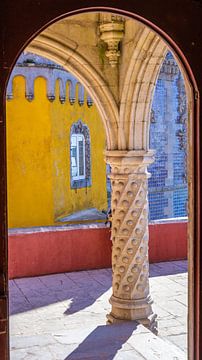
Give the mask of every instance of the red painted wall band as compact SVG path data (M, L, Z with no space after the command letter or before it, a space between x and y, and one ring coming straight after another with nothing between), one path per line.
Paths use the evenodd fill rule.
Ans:
M9 235L9 278L14 278L73 271L111 267L111 245L109 228L97 228L95 229L80 229L72 230L24 233L18 233ZM150 240L149 241L149 256L150 262L156 262L183 259L187 258L187 223L165 223L163 224L153 224L149 225Z

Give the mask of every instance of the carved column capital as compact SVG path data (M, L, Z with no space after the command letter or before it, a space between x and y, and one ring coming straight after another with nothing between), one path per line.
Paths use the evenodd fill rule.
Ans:
M154 158L155 152L154 150L147 150L149 151L141 150L135 150L125 151L115 150L113 151L105 151L104 153L106 162L111 165L111 173L114 175L119 175L117 176L130 174L143 175L147 175L148 178L150 175L147 171L147 166L154 162Z

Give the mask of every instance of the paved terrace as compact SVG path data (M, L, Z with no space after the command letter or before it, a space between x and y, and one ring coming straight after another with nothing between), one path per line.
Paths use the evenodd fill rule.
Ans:
M152 296L155 303L153 307L158 315L159 336L157 337L141 325L131 322L118 325L106 325L106 314L111 309L108 300L111 293L111 269L106 269L86 271L19 279L10 281L10 308L11 360L103 360L131 360L160 360L187 360L186 332L187 328L187 261L175 261L150 265L150 283Z

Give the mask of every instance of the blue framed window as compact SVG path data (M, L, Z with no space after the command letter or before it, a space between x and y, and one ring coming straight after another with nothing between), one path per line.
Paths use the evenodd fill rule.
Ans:
M71 188L80 188L87 187L91 186L91 168L90 145L90 135L88 127L80 120L73 124L71 128L70 141L70 149L71 179Z
M70 150L71 156L71 165L72 175L72 179L75 180L85 179L85 139L83 135L84 134L73 134L71 137L71 146Z

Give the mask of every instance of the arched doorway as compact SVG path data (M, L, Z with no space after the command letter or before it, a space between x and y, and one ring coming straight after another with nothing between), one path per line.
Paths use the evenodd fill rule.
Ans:
M194 259L191 255L191 268L195 267L196 270L193 275L190 284L195 285L194 292L193 294L193 287L190 292L190 297L194 294L194 306L191 311L192 315L191 318L192 322L196 324L195 328L196 334L194 331L190 331L191 335L189 339L193 340L193 335L195 340L195 344L200 344L199 317L200 286L199 279L199 268L200 262L198 249L199 243L199 239L197 236L194 245L190 250L194 249L194 253L198 255L198 257ZM197 112L198 98L197 99L198 92L189 68L184 58L174 43L164 34L158 29L153 26L170 44L173 49L184 66L185 71L194 90L195 94L195 102L192 101L192 106L194 118L196 121L194 121L195 126L197 126ZM14 59L18 51L22 50L26 41L26 39L30 39L30 35L34 33L34 29L28 33L24 32L25 36L23 40L23 33L21 37L22 42L20 46L17 42L16 49L18 49L16 53L7 53L7 57L4 57L2 66L5 70L2 80L2 85L4 85L6 80L5 78L11 67ZM63 16L63 14L75 9L61 3L61 8L59 12L55 9L51 8L47 19L44 20L42 15L41 23L37 25L37 30L49 22L54 20L57 16ZM2 211L1 209L2 218L1 235L4 240L1 245L3 254L6 247L6 238L5 215L5 179L2 175L2 195L1 205L2 203ZM156 19L152 18L152 21L162 28L166 28L167 32L172 35L171 29L172 21L168 21L168 27L164 27L161 19L165 20L162 16L162 10L160 6L155 15ZM146 18L150 18L150 6L152 5L146 6L144 10L138 9L140 10L134 9L129 3L126 10L130 11L129 15L140 20L139 16L133 16L133 12L137 12ZM6 271L6 263L4 258L2 265L2 296L3 294L2 303L5 304L5 296L7 293L5 277ZM180 43L183 50L189 56L189 52L183 41L184 35L177 31L178 27L174 28L176 38L182 39ZM188 20L192 21L194 15L200 16L201 9L197 4L193 6L193 11L190 17L187 15ZM199 69L195 61L195 57L190 56L189 58L189 62L195 70L195 77L199 76ZM4 325L6 322L6 305L5 305L2 317L3 321L2 322L3 328L1 337L3 342L6 337L4 329ZM183 13L189 14L191 3L190 1L185 8ZM5 144L4 131L5 127L2 121L2 144ZM195 348L195 353L190 353L196 357L195 358L199 357L199 346ZM196 42L190 43L187 38L188 49L191 45L197 49ZM196 231L199 231L199 223L196 218L194 223ZM2 161L2 174L5 175L5 161ZM5 147L2 147L2 159L5 160ZM174 9L171 4L167 10L167 14ZM33 13L30 8L28 10L32 13L33 25L34 23L34 11ZM200 193L195 192L195 199L198 199ZM195 208L197 212L199 204L195 202ZM177 14L179 15L181 9L175 9ZM197 158L198 151L195 155L195 164L198 159ZM104 10L98 7L90 10ZM12 17L8 17L8 24ZM197 151L197 145L193 148ZM199 78L197 78L198 82L200 88ZM195 185L194 191L198 189ZM108 7L108 10L115 10ZM122 9L122 5L120 3L120 9ZM38 17L38 12L36 9L36 14ZM145 20L141 19L143 22L147 23ZM189 344L193 346L194 342ZM120 14L124 12L120 10ZM198 52L200 47L198 44ZM199 129L196 127L194 131ZM198 133L194 132L194 136ZM2 106L3 104L3 98L2 100ZM124 149L124 144L122 144L122 145ZM194 180L196 180L195 176ZM190 231L191 234L192 229Z

